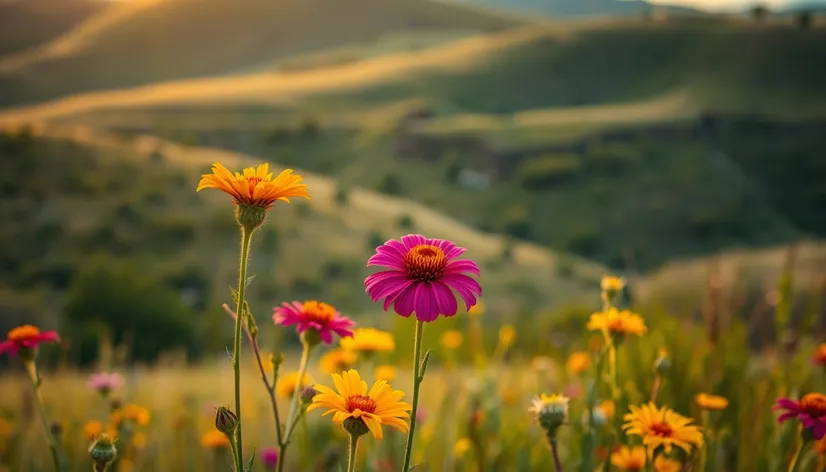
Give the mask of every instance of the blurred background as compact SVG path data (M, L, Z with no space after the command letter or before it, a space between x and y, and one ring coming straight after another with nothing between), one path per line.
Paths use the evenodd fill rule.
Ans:
M778 283L785 268L795 271L792 308L823 333L826 250L826 3L683 0L674 4L636 0L304 0L299 2L276 0L3 0L0 4L0 213L0 332L27 321L60 330L65 339L58 357L69 364L87 366L99 359L104 345L124 363L224 356L232 334L220 303L231 302L228 287L236 283L238 233L226 194L194 191L198 178L217 160L234 169L263 161L305 173L313 201L278 206L253 242L251 303L268 337L270 308L284 300L325 299L362 323L393 329L394 317L383 316L362 291L366 257L384 240L413 232L454 240L482 265L486 324L555 322L556 330L529 330L520 337L524 349L540 351L564 341L566 321L594 311L595 290L602 272L626 274L633 303L656 307L685 319L703 321L710 285L722 291L727 314L747 322L753 348L771 339Z

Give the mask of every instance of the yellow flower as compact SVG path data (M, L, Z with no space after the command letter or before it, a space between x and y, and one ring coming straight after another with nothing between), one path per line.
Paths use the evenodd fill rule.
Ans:
M645 446L652 450L662 446L665 453L669 454L674 446L690 454L692 447L701 448L704 442L702 431L698 426L691 424L693 420L683 416L666 407L661 408L650 402L639 407L635 406L630 407L631 412L624 416L625 423L623 427L627 434L640 436Z
M698 406L703 409L708 410L721 410L725 409L728 405L728 401L725 397L709 394L704 393L700 393L695 396L695 401Z
M146 426L149 422L151 418L151 415L148 409L136 404L129 404L111 413L111 420L114 425L119 425L124 421L132 421L141 426Z
M682 469L682 463L676 460L665 457L661 455L654 460L654 468L655 472L680 472Z
M449 330L444 332L441 338L441 342L444 348L449 350L453 350L459 348L463 341L463 334L457 330Z
M274 355L271 353L267 355L262 357L262 365L265 371L265 372L270 373L270 374L274 372Z
M298 381L298 372L291 372L279 377L276 388L276 392L279 397L286 398L291 398L296 390ZM303 387L313 382L312 378L307 374L305 372L301 383Z
M328 374L341 372L350 368L357 362L357 355L352 351L341 349L335 349L323 355L319 361L319 366L320 370Z
M484 314L485 310L485 304L480 300L479 300L476 305L472 306L468 312L469 314L474 315L480 315Z
M367 386L356 370L349 370L340 374L332 374L333 381L336 387L337 392L323 385L316 385L315 389L319 392L313 399L312 403L307 409L308 411L318 408L325 408L329 409L322 415L333 414L332 421L336 424L343 424L350 418L355 419L348 422L348 432L361 431L366 427L378 441L383 438L382 425L391 426L403 432L407 432L409 428L408 421L411 406L407 403L401 401L405 394L401 391L392 389L384 380L376 381L368 393Z
M229 446L229 441L227 437L221 432L215 429L211 429L203 434L201 438L201 445L206 448L219 448Z
M613 307L607 312L601 312L593 313L587 325L587 329L593 331L597 330L612 334L633 334L639 336L648 331L644 321L639 315L633 313L628 310L619 311Z
M460 438L454 445L453 450L453 454L454 458L460 458L464 456L472 447L472 441L468 438Z
M132 443L137 449L141 450L145 448L147 444L147 438L145 434L140 432L138 432L133 435L131 439Z
M627 446L621 446L618 451L611 453L611 464L623 471L641 471L645 468L646 460L646 452L644 447L640 446L635 446L631 447Z
M216 162L212 168L212 174L203 174L196 191L208 188L216 188L232 196L234 204L260 208L268 209L277 201L289 202L289 197L309 197L305 184L301 184L302 177L298 175L293 175L293 169L286 169L273 179L273 174L269 172L269 165L266 163L259 165L257 169L252 167L243 169L243 174L237 172L233 174L221 164Z
M591 363L591 358L590 353L579 351L570 354L566 363L566 367L569 372L574 375L582 374L583 373L590 369Z
M372 353L380 351L391 351L395 349L395 343L392 334L372 328L360 328L355 330L352 337L341 338L340 343L341 347L348 350L366 353Z
M618 292L625 287L625 280L620 277L604 275L601 280L600 286L602 291L607 292Z
M826 343L822 343L818 345L812 358L815 363L822 366L826 366Z
M499 331L499 344L505 349L509 348L515 340L516 336L516 330L512 325L506 324L501 327Z
M98 437L104 430L102 422L96 420L92 420L84 423L84 434L87 439L91 441Z
M606 419L610 419L614 417L615 413L615 406L612 400L606 400L601 402L597 407L602 413Z
M396 368L391 365L378 365L374 370L374 375L376 380L383 380L387 382L390 382L394 380L396 376Z

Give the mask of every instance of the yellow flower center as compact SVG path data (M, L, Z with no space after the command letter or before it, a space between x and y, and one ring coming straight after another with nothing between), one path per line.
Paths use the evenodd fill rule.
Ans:
M671 437L673 434L673 428L668 424L664 422L654 423L649 427L649 431L653 434L657 436L664 437Z
M345 402L346 409L351 413L357 410L359 410L364 413L375 413L377 406L376 400L367 395L350 395Z
M441 277L447 265L447 259L443 251L439 248L432 245L422 244L411 248L404 258L405 269L414 278L422 282L435 280Z
M315 301L306 301L303 305L303 315L310 321L315 321L323 325L329 323L334 319L336 311L334 307L326 303Z
M21 341L36 337L40 334L40 330L36 327L32 325L25 325L12 329L8 334L8 340L13 341Z
M826 416L826 395L815 393L810 393L801 398L801 409L812 416L819 417Z

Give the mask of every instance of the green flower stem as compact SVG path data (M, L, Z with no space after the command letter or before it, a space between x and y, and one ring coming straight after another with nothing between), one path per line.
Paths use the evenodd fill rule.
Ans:
M701 424L706 436L706 445L700 450L700 463L699 472L706 472L708 464L708 450L713 447L713 432L709 429L710 417L708 410L703 409L701 413Z
M412 452L412 448L416 422L416 417L419 395L419 388L423 379L424 373L421 364L422 336L423 328L423 324L417 319L415 323L414 356L414 380L413 389L412 410L410 416L410 426L407 438L404 458L401 472L407 472L409 471Z
M348 464L347 472L356 472L356 459L359 437L354 437L351 433L349 441L349 445Z
M787 472L796 472L799 461L802 455L806 445L810 442L805 440L798 434L798 444L794 454L788 466Z
M243 322L243 312L249 253L251 239L254 228L248 228L241 225L241 232L242 240L239 273L238 296L236 312L233 357L235 401L235 413L238 418L238 425L235 436L236 447L234 452L235 460L236 472L243 472L244 466L242 449L241 394L240 366L241 342L241 334Z
M293 395L289 412L287 416L287 426L283 436L283 440L279 445L278 472L282 472L284 467L286 451L291 439L292 435L301 413L298 409L301 393L303 386L303 379L307 368L312 346L304 341L302 354L299 367L296 385Z
M552 439L551 446L556 472L563 472L561 463L558 452L557 441Z
M27 360L24 363L32 385L33 394L45 436L52 455L55 471L62 472L63 469L57 442L52 434L50 424L40 390L40 381L35 361L33 360Z

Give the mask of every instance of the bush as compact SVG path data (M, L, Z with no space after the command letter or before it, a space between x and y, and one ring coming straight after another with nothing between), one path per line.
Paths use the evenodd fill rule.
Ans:
M106 330L115 344L129 344L133 361L153 362L163 352L182 347L193 348L194 316L174 291L147 277L143 268L136 265L112 264L111 260L98 260L83 269L70 287L64 312L65 332L76 341L71 345L82 364L89 365L97 356L97 349Z
M569 181L576 177L580 171L580 158L575 155L560 155L552 154L529 159L521 163L517 169L517 180L524 189L529 190L544 190Z
M403 195L402 183L399 177L394 173L388 173L381 180L376 188L379 192L391 195Z
M336 192L335 199L338 204L342 205L346 205L349 200L349 192L343 187L339 185Z
M401 229L406 230L411 230L414 226L414 222L413 218L409 215L403 215L398 219L397 226Z

